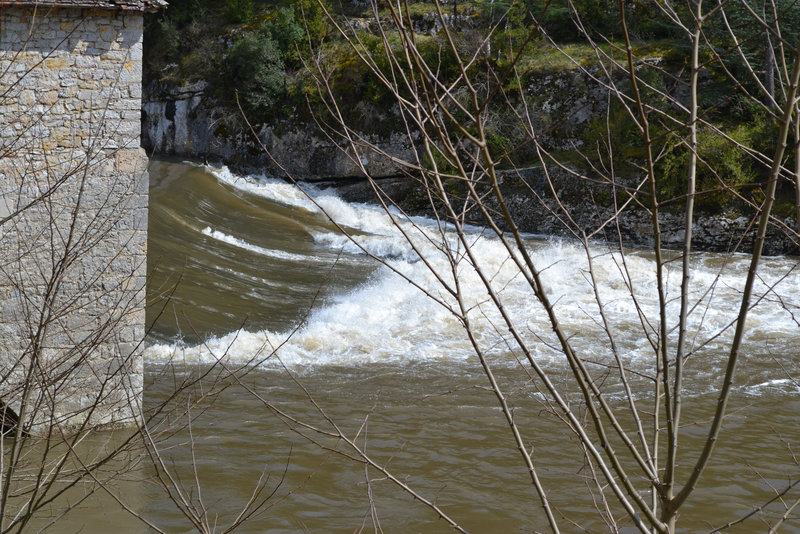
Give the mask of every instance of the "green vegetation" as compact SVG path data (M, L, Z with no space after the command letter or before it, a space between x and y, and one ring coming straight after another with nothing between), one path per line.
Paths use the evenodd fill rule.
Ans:
M145 45L145 83L159 81L168 84L179 84L201 80L208 82L210 95L223 106L235 111L237 95L244 110L254 122L265 122L287 115L296 102L296 95L302 94L304 81L299 75L302 69L301 55L308 51L308 40L304 26L304 19L312 33L312 41L321 42L327 29L323 11L311 0L300 2L268 2L257 0L228 0L221 2L206 0L173 0L165 12L152 15L146 20Z
M324 63L329 83L347 123L367 133L386 135L397 125L391 116L394 99L357 54L366 51L382 71L389 72L390 64L369 7L352 2L324 5L334 16L362 22L355 34L359 42L355 50L336 33L316 0L173 0L165 12L153 15L146 21L145 80L176 84L204 79L215 102L237 114L237 98L252 123L277 125L309 123L314 112L325 108L303 61L312 53ZM629 113L612 105L610 128L604 116L572 124L568 110L554 110L552 100L575 88L556 85L570 82L564 73L598 64L598 53L624 60L618 2L610 0L572 0L588 35L604 37L592 47L582 38L566 0L464 0L443 5L444 12L457 20L453 34L457 50L475 50L476 43L484 42L483 55L470 64L472 77L490 80L500 88L487 126L491 153L504 165L528 165L536 158L532 148L521 142L526 132L515 131L513 109L526 99L542 109L539 127L549 136L592 149L570 158L575 165L602 165L612 152L618 172L637 175L644 155L639 127ZM737 142L768 152L772 147L758 145L773 124L763 109L740 109L743 91L757 92L727 32L717 18L706 29L710 44L700 51L705 60L724 56L735 73L720 72L712 60L702 74L703 120L714 125L699 131L699 209L724 210L737 197L720 186L730 184L746 195L755 190L766 170L747 162ZM638 65L653 64L640 73L650 83L650 99L676 88L670 73L685 72L690 44L678 38L673 25L649 2L632 0L625 17L637 44L633 51ZM435 2L409 2L407 16L417 29L417 48L428 63L437 66L436 78L445 84L458 83L459 64L436 26ZM669 118L662 118L655 132L661 195L667 205L680 198L690 149L676 142ZM749 25L741 4L730 5L728 21L743 46L744 57L763 70L764 32ZM789 0L778 0L776 9L789 11L783 27L800 31L800 9ZM391 54L403 54L401 42L393 32L386 33ZM515 74L509 69L513 58L521 50ZM530 38L538 22L544 31ZM740 85L729 82L732 75L746 83ZM382 16L390 17L389 7L383 7Z
M759 177L758 169L754 168L751 159L745 156L739 146L751 146L765 125L757 124L741 124L733 127L727 131L727 138L707 129L701 130L698 135L698 158L697 181L699 194L696 201L698 207L716 211L723 209L734 197L734 191L741 191L742 187L756 182ZM660 170L662 178L660 194L663 199L677 198L684 193L690 152L685 146L679 145L663 158ZM732 190L722 186L733 186Z
M282 54L267 28L262 26L257 30L246 33L243 37L234 43L230 49L225 63L228 68L230 77L241 94L245 111L251 114L262 115L270 112L282 95L285 81Z
M252 15L253 11L253 0L226 0L226 15L228 20L235 23L243 23L248 21Z

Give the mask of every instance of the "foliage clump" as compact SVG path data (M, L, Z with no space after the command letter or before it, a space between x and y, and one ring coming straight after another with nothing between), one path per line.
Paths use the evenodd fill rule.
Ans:
M284 66L281 52L269 33L263 27L255 31L247 33L233 44L226 59L226 64L231 79L240 95L245 111L259 115L266 113L275 105L285 88Z
M752 190L768 169L758 167L748 152L752 147L757 146L760 139L774 138L773 125L762 116L754 118L753 122L731 125L721 132L706 128L699 130L697 150L698 163L696 180L698 193L696 200L696 207L710 211L721 211L739 195L745 195ZM660 169L660 196L665 199L679 198L686 190L686 179L691 151L684 145L680 144L673 147L661 161Z

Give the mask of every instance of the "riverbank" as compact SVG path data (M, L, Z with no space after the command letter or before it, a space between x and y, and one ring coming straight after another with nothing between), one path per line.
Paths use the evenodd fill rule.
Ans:
M550 169L547 174L548 182L541 168L529 168L516 173L506 172L501 187L508 206L520 230L526 233L575 239L585 232L593 241L605 241L615 247L619 245L647 249L653 245L652 221L649 213L640 207L631 206L615 216L610 187L598 184L589 185L558 169ZM700 213L695 216L692 245L695 251L750 253L753 245L755 220L744 216L711 215ZM421 186L415 181L406 177L386 176L375 179L374 184L405 212L414 215L434 215ZM773 217L764 246L764 254L769 256L796 255L800 253L794 232L795 224L793 217ZM334 189L344 201L375 204L378 200L372 184L364 178L340 177L336 179L311 180L318 187ZM681 250L685 234L684 215L677 211L662 210L659 214L662 244L666 249ZM230 169L240 174L271 175L263 169L255 169L250 165L239 166L230 162ZM479 225L487 223L474 206L467 216L470 222ZM490 212L499 213L497 203L491 199L486 202ZM498 215L493 219L501 228L505 228L504 220ZM203 163L198 157L186 156L188 160ZM568 212L571 223L565 221ZM618 198L624 196L620 188ZM559 195L557 200L552 191Z
M596 30L605 24L607 44L585 43L574 31L572 17L542 19L547 36L527 33L526 13L509 12L505 28L497 27L494 10L478 4L452 4L453 16L445 17L430 3L410 2L416 51L453 99L453 106L469 92L455 60L475 43L486 42L486 48L474 51L474 83L505 71L512 56L516 75L496 77L482 115L483 141L492 159L504 168L526 169L520 174L505 172L501 189L519 227L526 232L562 236L588 236L627 246L648 247L655 239L644 193L616 213L640 180L649 154L660 202L661 241L667 248L680 248L685 235L683 200L692 144L684 137L692 83L700 95L702 122L695 133L696 214L692 237L695 250L751 251L754 220L772 167L759 155L775 153L774 109L768 112L738 93L741 81L727 78L711 64L701 67L693 83L687 76L684 37L659 10L640 10L632 23L637 39L629 44L636 78L652 92L644 99L654 113L646 149L637 114L626 107L631 82L613 8L576 13L592 18ZM417 131L407 132L404 121L415 114L411 107L402 114L399 101L364 60L315 5L293 10L272 5L235 12L201 1L219 16L195 18L195 3L175 1L166 19L151 20L143 97L142 143L151 153L224 163L237 172L332 184L360 201L371 201L371 186L353 184L367 176L377 179L409 213L432 213L425 194L402 176L395 160L416 162ZM357 35L365 54L382 66L389 55L400 52L401 33L385 12L374 13L361 2L351 2L332 15ZM767 255L798 254L795 214L795 180L788 171L779 178L773 222L765 248ZM446 134L458 157L469 152L470 119L450 117L466 129L453 128ZM575 176L554 165L546 171L538 166L542 151L587 178ZM354 153L348 142L358 136L363 144L377 148ZM379 26L388 34L389 52L375 36ZM614 186L598 183L600 174L616 176ZM456 180L448 186L448 194L463 195ZM448 25L457 43L448 42L441 24ZM423 123L449 122L433 113ZM470 221L487 223L475 209ZM793 168L792 155L786 154L785 169ZM413 71L413 65L397 64L397 69ZM339 122L349 125L346 132L337 131Z
M651 214L641 207L632 205L617 214L613 202L614 189L608 185L587 183L560 169L549 169L546 174L540 167L504 173L501 189L512 216L521 231L534 234L572 238L580 237L584 233L593 240L639 248L647 248L653 245L653 232ZM751 252L753 244L756 221L752 216L698 213L693 221L692 248L697 251L728 252ZM424 204L421 188L411 180L404 178L391 178L377 181L382 191L410 213L432 215L430 207ZM768 230L764 248L765 256L795 255L799 253L795 222L792 217L782 218L775 216ZM685 217L682 211L674 210L660 210L659 217L662 244L666 249L682 249L685 236ZM374 202L375 194L371 185L365 181L345 183L328 182L346 201ZM493 197L488 197L487 206L490 212L495 213L494 222L502 228L507 228L499 213L499 207ZM485 220L473 206L469 220L476 224L485 224ZM616 192L619 205L623 202L624 192L621 186Z
M412 214L433 215L427 197L415 181L401 176L392 158L414 162L414 149L407 137L397 132L383 136L375 134L365 136L368 142L378 147L383 156L359 154L360 162L346 146L323 133L316 124L281 122L256 127L257 139L240 117L218 106L205 94L206 85L202 82L175 87L152 84L146 89L143 110L142 144L152 155L175 156L201 162L210 161L223 163L239 173L313 182L336 188L345 199L360 202L376 202L373 188L364 178L362 167L401 208ZM518 171L505 171L501 190L520 229L527 233L577 238L584 233L595 239L635 247L649 247L654 242L651 217L647 210L633 203L615 215L614 197L620 205L627 197L622 188L580 178L555 166L545 173L540 165ZM753 244L755 209L739 201L737 206L720 213L698 211L693 228L693 249L703 251L726 251L749 252ZM767 255L796 255L800 253L794 218L774 216L763 251ZM685 223L680 201L660 211L661 240L665 248L680 249L685 235ZM574 99L583 100L585 113L572 121L587 121L602 110L599 97L588 99L575 94L562 102L563 108L557 114L572 114ZM565 131L547 141L550 146L577 141ZM478 225L487 223L474 208L470 220ZM580 87L578 74L565 72L561 75ZM492 211L498 207L489 199L488 206ZM495 216L495 221L503 228L504 220ZM459 195L458 184L453 183L453 192ZM632 180L621 186L636 187ZM375 117L386 122L387 117Z

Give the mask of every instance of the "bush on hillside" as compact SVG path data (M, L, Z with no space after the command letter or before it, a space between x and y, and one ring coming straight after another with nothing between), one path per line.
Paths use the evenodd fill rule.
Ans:
M230 49L226 60L226 64L231 80L246 113L253 116L252 118L257 120L270 113L273 106L285 92L285 79L284 66L278 45L267 32L259 30L245 33Z
M760 138L766 137L767 130L773 127L770 121L764 117L756 117L753 122L740 124L724 130L726 135L721 135L708 128L701 129L698 133L698 163L696 177L696 188L698 192L695 203L699 209L718 211L725 208L743 187L757 182L762 170L740 145L751 147L757 146ZM681 197L686 194L686 187L691 150L683 144L674 147L662 160L659 165L659 193L663 200Z
M247 22L251 17L253 13L253 0L226 0L225 8L226 7L225 13L227 20L234 23L240 23Z

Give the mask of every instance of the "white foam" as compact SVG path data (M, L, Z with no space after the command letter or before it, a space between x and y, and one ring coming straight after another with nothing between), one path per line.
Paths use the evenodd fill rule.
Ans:
M372 280L316 310L277 354L288 365L357 365L373 362L406 362L429 359L462 360L474 354L459 321L434 298L454 308L458 302L441 284L434 273L438 273L447 285L455 287L446 249L458 260L457 272L461 297L482 347L491 355L514 363L507 349L508 329L456 235L431 220L403 218L374 206L347 203L329 192L323 192L309 186L305 191L280 181L232 175L226 168L214 172L221 181L253 194L311 211L324 211L341 226L357 230L357 244L330 229L311 229L311 233L318 246L351 254L363 254L362 248L382 259L400 275L385 266L376 272ZM658 302L654 261L644 252L629 253L625 259L626 271L619 254L592 249L593 271L612 331L618 338L628 365L649 367L654 354L642 331L640 311L652 319L649 328L658 328ZM558 315L576 348L594 360L610 360L590 278L589 265L584 247L565 241L547 242L530 239L529 249ZM542 360L557 360L559 355L540 341L556 343L545 312L512 259L520 254L512 249L510 254L499 238L483 236L477 229L469 229L470 248L479 266L521 334ZM705 265L702 260L713 256L699 255L691 281L691 302L698 305L689 320L689 339L702 341L719 335L710 347L722 347L732 333L729 327L736 315L748 256L736 256L721 273ZM208 362L222 356L238 361L262 360L291 333L242 331L211 339L200 347L156 346L147 349L147 359L162 361L178 353L187 361ZM783 300L766 299L749 314L748 326L763 336L776 335L799 342L798 328L787 308L800 317L800 278L794 271L779 285ZM265 249L208 227L203 234L253 252L298 262L311 259L279 251ZM793 268L793 260L786 258L765 258L757 291L761 292ZM669 329L675 326L679 313L680 264L673 263L667 277ZM432 299L404 279L404 275L432 295ZM713 352L724 358L725 350Z
M206 227L201 232L202 234L219 241L248 251L259 255L289 261L306 261L308 257L279 250L263 248L217 230Z
M402 259L406 261L416 261L419 256L409 247L407 243L394 237L367 235L360 236L355 240L344 235L331 232L316 232L311 234L317 244L333 250L340 250L350 254L369 254L378 258L387 259Z
M394 209L387 214L381 207L368 204L346 202L329 190L321 190L312 184L304 183L300 186L263 176L239 176L231 173L227 167L210 170L219 181L241 191L284 205L302 209L312 213L325 214L342 227L374 235L393 236L397 234L396 223L400 222L413 232L414 221L432 223L423 218L407 218Z
M340 297L312 313L306 324L293 334L289 332L278 333L269 331L253 332L241 331L210 339L204 344L193 347L182 347L175 345L157 345L147 349L147 357L157 362L176 357L187 362L208 363L222 357L239 363L249 362L253 359L268 366L278 363L267 358L275 347L291 338L277 353L285 365L344 365L377 362L400 362L467 357L471 352L460 334L460 326L450 314L418 292L408 290L408 284L398 276L383 271L375 283L364 286L354 292Z
M800 393L800 382L787 378L782 379L773 379L757 384L746 387L745 392L750 395L759 396L764 393L765 390L777 391L781 391L792 394Z
M258 196L266 198L281 204L305 209L309 211L319 211L298 186L283 181L262 176L249 176L245 177L234 174L226 167L218 169L209 169L219 181L239 190ZM308 187L313 190L313 185Z

